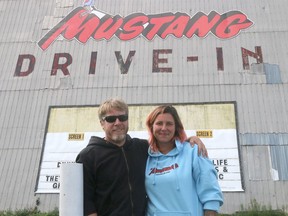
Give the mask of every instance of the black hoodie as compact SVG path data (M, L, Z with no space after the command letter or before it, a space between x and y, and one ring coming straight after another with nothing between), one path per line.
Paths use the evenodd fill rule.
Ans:
M86 215L97 212L98 216L144 216L146 207L145 176L145 169L147 157L148 141L130 137L128 134L127 136L125 144L121 147L108 142L102 138L92 136L88 145L79 154L76 159L76 163L82 163L84 171L84 215Z

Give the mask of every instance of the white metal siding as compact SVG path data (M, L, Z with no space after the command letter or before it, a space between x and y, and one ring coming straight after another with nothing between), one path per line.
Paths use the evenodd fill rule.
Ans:
M288 128L288 75L288 45L287 12L288 2L284 0L273 1L269 0L234 0L226 1L204 0L191 1L185 0L170 0L148 1L132 0L114 1L110 0L96 1L97 8L110 14L125 16L138 12L153 14L169 12L183 12L192 16L200 10L206 14L212 11L216 11L221 14L235 9L246 14L254 23L252 27L239 33L239 35L228 40L221 40L210 34L205 38L194 37L189 39L184 37L179 40L169 35L165 40L155 37L153 41L147 41L143 36L127 42L114 38L109 41L97 41L90 39L85 45L73 40L69 42L60 38L44 52L36 45L42 36L73 9L82 5L82 0L48 0L44 1L30 0L0 0L0 152L0 210L34 207L37 199L40 199L40 209L46 212L58 206L58 195L46 194L34 195L43 143L49 106L76 105L95 105L112 96L121 96L128 104L191 103L236 101L237 107L238 129L240 141L240 155L245 191L240 193L225 193L225 203L221 212L233 212L239 210L241 205L248 206L251 200L255 199L262 204L274 208L287 208L287 167L281 166L282 162L287 162ZM264 71L252 70L243 70L241 47L255 52L255 46L261 46L265 64L278 65L281 72L282 83L267 84ZM173 73L152 73L153 51L157 49L171 49L173 53L166 56L169 60L168 66L172 67ZM70 53L74 62L69 66L70 76L65 77L60 70L55 77L50 75L55 53ZM36 59L34 71L26 77L13 77L18 57L23 54L33 54ZM120 51L125 61L131 50L136 50L128 74L120 74L114 51ZM224 59L224 71L217 71L216 47L222 47ZM274 144L261 142L268 135L274 135L281 140L281 147L268 149ZM91 52L97 52L96 75L89 75ZM284 180L276 181L271 178L271 170L277 167ZM198 55L198 62L187 62L186 57ZM257 62L254 58L249 58L250 67Z

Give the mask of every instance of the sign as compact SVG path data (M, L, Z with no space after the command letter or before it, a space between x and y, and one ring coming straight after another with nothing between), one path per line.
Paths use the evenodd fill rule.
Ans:
M71 141L84 140L84 133L72 133L68 135L68 140Z
M234 103L226 104L196 104L175 105L186 130L187 136L199 136L204 143L208 150L209 156L213 163L217 172L220 186L223 191L243 191L241 177L235 113ZM44 147L42 159L40 167L38 182L36 193L59 193L60 183L60 168L62 163L74 163L78 153L87 145L91 136L96 136L103 137L105 136L100 125L97 115L97 111L98 107L55 107L50 109L47 131L44 143ZM145 124L146 117L155 106L129 106L129 136L147 139L148 135Z
M200 138L212 138L213 136L213 131L211 130L203 130L199 131L196 131L196 136Z
M43 36L38 43L39 47L43 50L48 49L51 44L61 36L67 40L75 39L84 44L90 39L98 40L110 40L115 37L122 41L128 41L141 36L150 41L154 39L157 36L163 39L171 35L177 38L183 38L181 37L191 38L196 35L201 38L205 38L210 33L221 39L229 39L238 35L241 31L246 29L253 25L253 22L244 14L240 11L230 11L222 14L212 11L207 15L202 12L198 12L192 17L184 12L153 14L147 15L143 13L134 13L124 17L120 15L112 16L95 8L88 10L84 7L77 7L72 11L52 29Z

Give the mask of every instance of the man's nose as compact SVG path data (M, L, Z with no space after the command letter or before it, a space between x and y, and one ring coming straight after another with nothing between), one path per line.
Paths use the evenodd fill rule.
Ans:
M122 122L120 121L117 117L114 123L114 124L118 124Z

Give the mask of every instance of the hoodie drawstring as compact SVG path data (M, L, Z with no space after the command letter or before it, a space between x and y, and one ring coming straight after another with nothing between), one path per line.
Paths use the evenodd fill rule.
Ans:
M174 166L174 172L176 176L176 190L179 191L180 191L180 185L178 166L177 168L178 164L176 160L176 156L173 156L173 158L175 162L173 166ZM152 185L156 186L156 180L157 170L159 158L157 157L155 161L154 160L155 173L153 175Z
M158 162L159 158L157 157L155 162L155 166L154 166L156 170L155 171L154 175L153 176L153 181L152 183L155 187L156 183L156 171L158 166Z
M176 166L178 166L178 164L176 160L176 156L174 154L173 158L175 162L174 167L175 165L175 169L176 181L176 190L179 191L180 191L180 186L179 179L178 170Z

